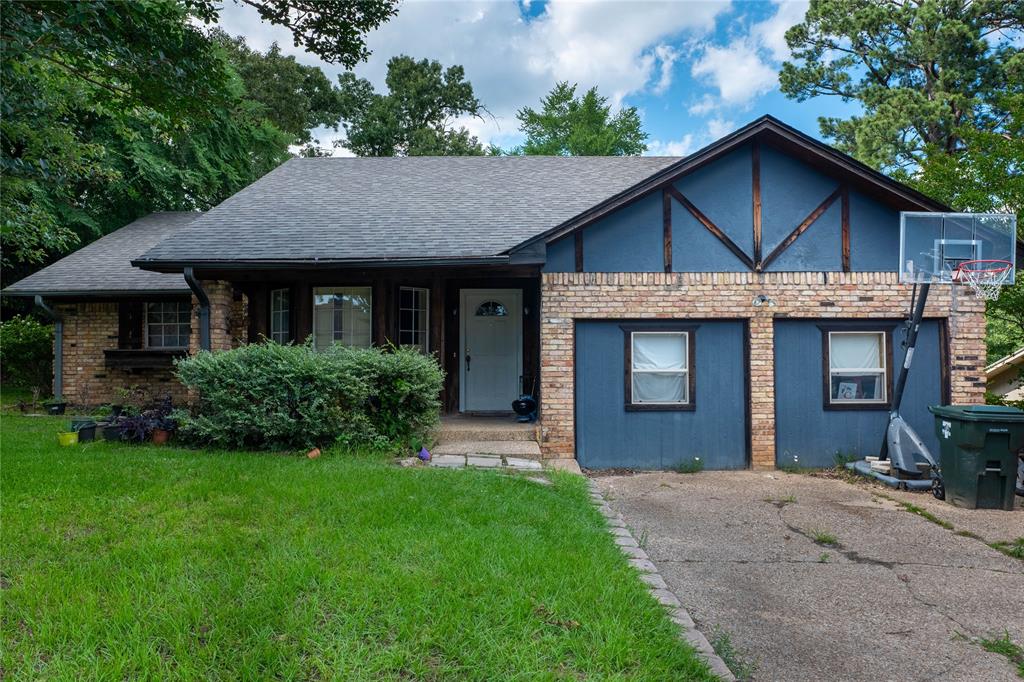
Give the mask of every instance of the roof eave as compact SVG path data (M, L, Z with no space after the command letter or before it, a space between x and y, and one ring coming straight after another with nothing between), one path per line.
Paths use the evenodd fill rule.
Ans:
M510 258L506 253L490 256L423 258L336 259L302 259L256 260L252 259L208 260L191 259L187 260L139 259L131 261L132 266L148 271L167 273L180 273L187 267L210 270L274 270L294 268L301 269L389 268L482 265L502 265L509 264Z
M76 298L144 298L148 296L167 296L186 295L190 293L187 286L173 289L142 289L136 288L128 290L124 289L63 290L49 289L33 289L17 290L3 289L0 294L6 296L31 298L37 296L49 298L62 298L67 299Z

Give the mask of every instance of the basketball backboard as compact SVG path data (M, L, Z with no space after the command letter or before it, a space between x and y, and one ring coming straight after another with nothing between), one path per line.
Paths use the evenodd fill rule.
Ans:
M1006 284L1013 284L1016 265L1016 215L1010 214L955 213L901 212L899 281L903 283L951 283L958 265L967 261L1004 261L1012 264Z

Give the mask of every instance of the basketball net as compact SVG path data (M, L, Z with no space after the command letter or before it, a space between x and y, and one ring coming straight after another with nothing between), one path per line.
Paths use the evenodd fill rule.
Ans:
M1000 260L972 260L962 262L953 270L951 279L954 284L966 285L970 287L978 297L984 300L995 300L999 296L1002 287L1008 280L1012 271L1012 262Z

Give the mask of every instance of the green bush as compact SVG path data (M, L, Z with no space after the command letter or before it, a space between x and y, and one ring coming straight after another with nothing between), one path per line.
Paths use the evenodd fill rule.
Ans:
M231 448L290 449L324 445L337 441L350 445L395 447L423 437L438 422L443 374L436 361L411 349L348 349L339 346L325 352L316 352L308 345L284 345L268 342L215 353L204 352L177 362L177 373L182 382L199 395L199 402L189 414L179 414L181 435L193 442Z
M0 377L5 386L30 389L39 388L45 395L51 390L53 351L53 325L43 324L30 317L16 316L0 325Z

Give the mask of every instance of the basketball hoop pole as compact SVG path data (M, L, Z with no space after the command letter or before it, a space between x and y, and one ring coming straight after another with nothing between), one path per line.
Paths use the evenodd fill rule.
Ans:
M921 285L906 342L906 354L894 390L890 413L890 422L899 416L899 412L909 371L913 358L919 331L930 289L930 283L926 282ZM880 451L880 460L888 460L888 425Z

